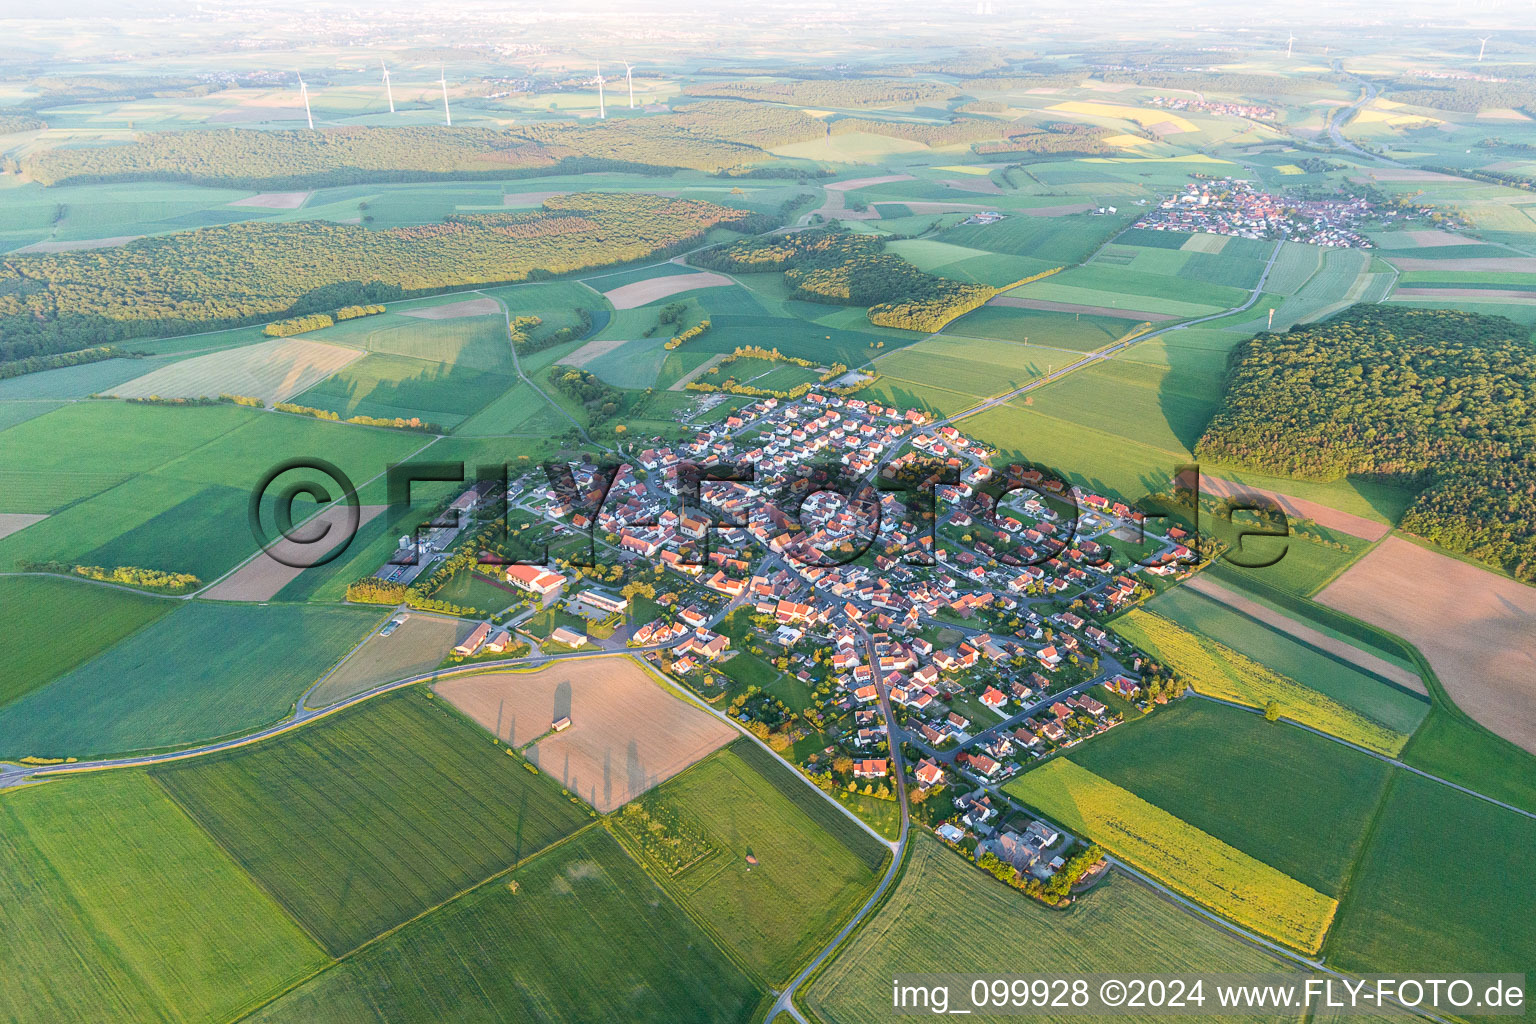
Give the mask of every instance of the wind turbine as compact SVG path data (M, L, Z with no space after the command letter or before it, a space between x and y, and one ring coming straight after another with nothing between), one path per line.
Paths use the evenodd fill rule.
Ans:
M300 86L301 98L304 104L309 129L314 131L314 124L308 96L307 87L306 83L302 80L302 74L296 72Z
M599 113L600 119L606 119L603 88L604 80L601 71L600 60L597 64L597 82L599 93Z
M626 61L625 63L629 97L629 108L634 109L635 105L633 92L632 71L632 66Z
M1286 55L1288 59L1292 57L1292 49L1295 39L1294 34L1288 32L1287 51Z
M443 67L440 72L440 80L442 91L445 115L445 126L451 126L451 113L449 107L448 95L446 86L445 71Z
M1478 62L1482 62L1487 43L1491 37L1480 37L1480 48L1478 58Z
M386 89L390 113L395 114L395 108L392 95L392 88L390 82L390 76L387 67L381 59L382 79Z

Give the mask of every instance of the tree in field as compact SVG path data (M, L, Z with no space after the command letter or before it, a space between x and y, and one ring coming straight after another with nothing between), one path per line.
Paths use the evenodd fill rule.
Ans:
M1269 700L1265 707L1264 716L1268 722L1277 722L1281 716L1281 709L1278 703L1273 700Z

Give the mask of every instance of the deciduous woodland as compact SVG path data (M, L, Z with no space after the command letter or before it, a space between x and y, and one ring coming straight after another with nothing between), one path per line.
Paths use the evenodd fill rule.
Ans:
M551 198L539 211L453 216L440 223L373 231L358 226L318 222L234 224L145 239L105 250L10 256L0 268L0 361L73 350L130 337L174 333L334 308L457 287L537 279L651 256L687 246L717 224L753 231L767 227L767 217L711 203L643 194L584 193Z
M1224 405L1212 419L1195 452L1201 458L1313 479L1337 479L1347 475L1397 477L1424 486L1400 526L1447 548L1502 567L1521 580L1536 581L1536 351L1526 330L1507 318L1460 311L1361 305L1325 322L1254 338L1232 351Z
M526 125L511 129L431 126L326 128L321 131L213 129L203 131L139 133L131 144L41 150L25 161L26 171L44 185L78 184L150 179L253 188L313 188L367 181L414 181L473 176L499 178L582 171L686 168L714 172L771 159L765 148L824 136L825 124L799 111L751 103L719 101L684 104L673 113L640 119Z
M926 273L898 255L884 251L884 238L831 230L809 230L786 236L746 239L691 256L691 262L712 270L743 273L782 270L795 298L817 302L870 307L868 318L878 325L932 331L962 313L981 305L998 291L990 286L964 283Z

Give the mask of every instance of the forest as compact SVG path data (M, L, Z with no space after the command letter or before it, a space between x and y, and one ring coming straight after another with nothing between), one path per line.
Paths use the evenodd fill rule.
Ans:
M960 95L955 88L935 82L897 79L865 78L840 80L756 81L730 81L690 85L683 90L688 96L779 102L798 105L827 106L843 109L888 106L901 104L941 102Z
M44 254L11 255L0 268L0 362L90 347L126 338L183 333L193 329L248 323L482 284L536 280L681 250L717 224L753 232L771 227L771 217L709 203L644 194L581 193L550 198L537 211L452 216L439 223L372 231L359 226L320 222L247 222L150 237L111 248Z
M974 142L1005 137L1012 131L1028 131L1024 123L981 118L964 118L941 124L895 121L880 121L857 118L844 118L833 122L829 127L831 134L866 133L901 139L932 147Z
M998 290L988 286L963 283L926 273L898 255L886 252L883 237L829 229L813 229L776 237L745 239L692 255L690 262L707 269L731 273L782 271L795 299L825 303L870 307L868 317L875 324L918 330L933 330L990 299Z
M1536 110L1536 79L1527 72L1523 76L1497 82L1473 80L1405 77L1392 82L1391 99L1396 103L1470 113L1485 109L1517 109L1530 113Z
M1103 140L1117 133L1104 127L1066 122L1054 122L1041 127L1024 125L1020 122L1011 127L1001 140L974 143L971 148L975 154L987 156L1001 154L1032 154L1075 157L1111 154L1119 152Z
M313 188L369 181L412 181L470 177L503 178L602 170L690 169L717 172L772 158L763 148L822 137L827 129L820 121L801 112L757 104L718 101L685 104L672 113L642 118L529 125L512 130L444 126L324 128L319 131L219 129L190 132L148 132L123 145L44 149L25 158L24 169L44 185L97 183L149 179L252 188Z
M1284 475L1323 480L1353 475L1399 479L1423 489L1399 525L1450 550L1502 568L1523 581L1536 582L1536 350L1527 329L1506 318L1458 311L1360 304L1323 323L1295 327L1283 334L1261 334L1232 351L1224 402L1195 448L1197 457Z

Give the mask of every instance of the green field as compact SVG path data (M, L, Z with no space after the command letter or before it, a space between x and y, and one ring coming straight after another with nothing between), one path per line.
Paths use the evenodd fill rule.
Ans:
M1045 261L1051 265L1068 265L1080 263L1116 232L1123 224L1115 218L1079 214L1053 218L1016 215L990 225L959 225L943 232L937 237L944 242L1001 253L1032 257Z
M253 1016L252 1021L353 1024L368 1021L484 1022L533 1020L577 1024L594 1021L712 1024L749 1021L763 995L626 855L601 828L593 828L396 932L294 990Z
M1033 409L1039 413L1134 439L1187 458L1220 403L1221 376L1187 369L1174 370L1116 358L1086 366L1031 394ZM1070 362L1070 357L1058 357L1058 363Z
M446 429L453 428L514 385L515 379L510 373L489 372L447 362L437 362L384 353L371 353L289 401L334 412L344 419L353 416L418 418Z
M1049 910L978 870L928 834L915 834L905 871L889 899L840 950L809 988L804 1001L829 1024L883 1024L891 1019L891 980L896 974L963 973L1139 972L1155 964L1157 972L1281 972L1284 963L1207 923L1124 876L1115 875L1064 912ZM1009 1021L1018 1017L972 1014L968 1020ZM1128 1021L1166 1020L1159 1016L1131 1014L1116 1019ZM1274 1016L1254 1015L1232 1019L1273 1022Z
M1085 836L1162 883L1249 929L1303 951L1315 953L1321 947L1337 908L1337 901L1066 758L1054 758L1006 783L1005 792L1060 824L1072 835Z
M380 610L288 605L253 606L194 601L182 604L92 660L0 709L0 729L5 755L76 756L99 755L176 746L251 730L281 719L305 690L382 620Z
M1087 314L1082 315L999 305L985 305L967 314L945 327L946 334L1027 343L1031 345L1085 352L1105 347L1139 326L1135 320Z
M1536 961L1536 893L1528 883L1536 840L1536 821L1408 773L1399 771L1328 947L1329 962L1349 971L1393 973L1440 971L1527 972ZM1468 847L1447 864L1447 835L1465 838Z
M290 458L323 455L359 486L424 445L429 439L411 432L379 430L229 406L171 408L106 402L70 405L7 430L7 467L0 475L0 511L45 512L70 504L49 518L0 541L0 567L28 560L112 566L124 565L191 573L208 583L257 549L247 518L251 491L271 468ZM69 458L68 446L94 452L87 462Z
M876 384L898 392L913 386L934 385L979 399L1012 390L1040 376L1053 356L1063 362L1068 358L1050 350L1014 342L937 335L877 360L875 366L883 379Z
M832 806L821 794L796 773L788 770L768 752L755 744L742 743L732 748L732 753L742 761L756 768L760 776L824 831L838 839L841 844L873 871L883 867L889 855L889 850L855 822Z
M569 834L589 818L587 809L561 794L555 783L531 773L468 722L409 689L370 701L271 742L170 765L154 773L182 806L333 954L338 956Z
M1402 753L1402 760L1407 764L1536 813L1536 756L1441 708L1436 708L1430 715Z
M6 669L0 680L0 705L7 704L95 656L178 606L175 602L79 581L42 577L14 577L0 579L0 620L7 624L0 636L0 662Z
M401 310L428 310L435 306L475 300L480 296L468 294L420 303L390 303L387 312L343 321L330 328L304 335L305 339L359 347L371 353L382 353L469 368L507 373L511 371L511 346L505 317L499 311L491 315L434 319L428 317L405 315Z
M1390 768L1386 763L1294 727L1268 723L1262 717L1204 700L1188 699L1073 750L1070 759L1183 820L1320 891L1336 895L1360 851L1365 829L1381 796Z
M0 986L0 1020L91 1023L112 1020L225 1021L273 996L323 964L326 958L312 940L143 772L117 771L6 791L0 797L0 928L6 936L6 983Z
M1402 690L1332 656L1315 649L1193 590L1183 587L1164 592L1145 607L1193 631L1208 636L1292 679L1306 681L1306 685L1401 733L1411 735L1430 710L1428 700Z
M834 835L827 832L733 751L754 744L745 738L694 766L638 802L651 815L683 814L695 822L706 839L698 845L707 851L682 871L670 875L657 861L643 859L666 887L755 973L771 984L785 981L851 914L875 879L874 872ZM645 846L634 838L644 830L620 813L619 827L642 852ZM788 772L776 761L768 771ZM744 860L749 854L757 859L755 867Z

